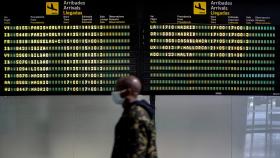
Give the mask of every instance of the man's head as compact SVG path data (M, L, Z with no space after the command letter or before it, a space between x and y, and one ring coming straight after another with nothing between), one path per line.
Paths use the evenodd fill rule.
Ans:
M120 100L115 103L120 103L124 101L125 100L129 101L127 102L132 102L138 98L136 97L140 94L141 88L141 83L138 78L132 75L129 76L120 78L119 78L116 84L116 91L111 94L113 94L113 98L114 100L114 95L118 95L122 98L117 98Z

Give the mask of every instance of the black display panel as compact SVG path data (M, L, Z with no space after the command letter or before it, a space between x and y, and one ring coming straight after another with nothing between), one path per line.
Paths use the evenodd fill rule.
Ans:
M2 29L1 40L1 76L0 95L108 95L114 88L117 78L131 74L136 75L140 78L143 84L142 94L160 95L280 95L279 77L279 29L280 15L275 12L280 5L276 3L271 3L232 1L191 1L182 3L156 4L139 4L129 5L125 7L120 5L101 5L91 1L48 1L34 2L28 6L29 10L22 15L15 15L11 11L7 11L3 14L1 24Z
M146 84L145 90L153 94L179 94L208 95L279 95L279 27L279 15L274 12L279 5L271 3L254 3L223 1L210 1L206 2L189 2L186 10L186 5L170 6L158 9L150 9L146 15L144 55L145 55L144 79ZM247 10L244 8L251 8Z
M33 16L3 16L4 23L2 27L3 31L3 50L1 64L3 77L2 78L1 87L2 95L83 95L92 94L96 95L103 94L109 94L114 90L116 81L119 77L126 76L130 74L136 74L137 43L135 43L137 35L137 27L133 16L130 11L124 12L120 9L110 9L110 13L106 8L102 9L91 9L92 4L85 1L64 1L64 3L58 2L45 2L46 11L43 15ZM62 13L55 13L60 10Z

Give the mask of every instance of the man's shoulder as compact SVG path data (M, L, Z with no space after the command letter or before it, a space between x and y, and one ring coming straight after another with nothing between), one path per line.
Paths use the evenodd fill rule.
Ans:
M130 109L129 112L129 116L134 119L141 121L149 121L151 120L149 115L147 111L142 107L136 104L133 104Z

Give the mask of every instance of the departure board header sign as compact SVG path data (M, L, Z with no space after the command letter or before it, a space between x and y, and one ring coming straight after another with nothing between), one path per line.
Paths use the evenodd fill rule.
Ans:
M109 94L114 88L117 78L131 74L136 75L140 78L143 84L143 94L159 95L163 94L171 95L280 95L279 40L279 15L271 12L278 6L270 2L266 4L228 1L193 1L187 2L183 5L178 4L149 6L134 5L130 7L120 8L116 6L96 6L93 1L82 0L78 1L61 1L37 2L40 9L25 15L4 15L2 24L1 68L1 76L0 95L99 95Z

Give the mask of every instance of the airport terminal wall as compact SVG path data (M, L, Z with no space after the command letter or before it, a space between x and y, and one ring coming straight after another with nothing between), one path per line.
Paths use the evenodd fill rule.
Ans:
M247 158L251 157L268 158L279 158L279 97L255 96L193 96L156 96L156 116L157 138L159 157L164 158L174 157L179 158L191 157L194 158ZM71 157L78 158L101 158L110 157L113 144L114 127L122 112L122 108L112 102L111 96L15 96L10 96L6 97L1 97L0 108L0 158L67 158ZM143 97L149 99L148 95Z

